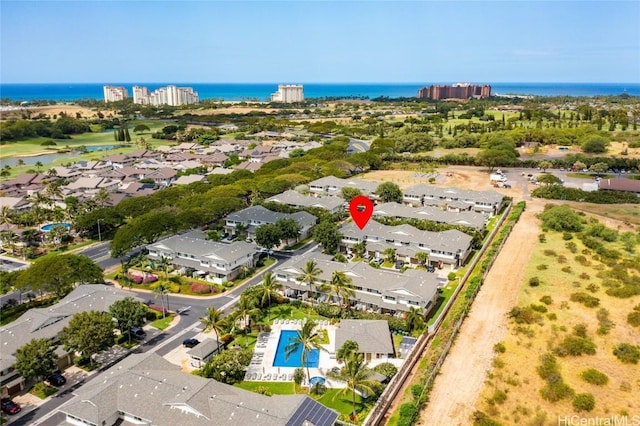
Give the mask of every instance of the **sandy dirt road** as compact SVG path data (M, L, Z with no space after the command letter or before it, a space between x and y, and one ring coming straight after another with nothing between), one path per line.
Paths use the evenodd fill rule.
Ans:
M420 425L464 425L471 424L470 415L474 412L477 399L483 389L487 371L491 368L491 363L494 355L492 346L504 339L508 322L506 314L517 303L518 291L522 282L524 271L532 253L535 239L539 233L538 220L535 215L543 210L543 202L527 202L527 207L520 220L514 228L504 247L490 271L482 288L473 304L469 315L464 322L458 336L437 377L427 405L420 413Z

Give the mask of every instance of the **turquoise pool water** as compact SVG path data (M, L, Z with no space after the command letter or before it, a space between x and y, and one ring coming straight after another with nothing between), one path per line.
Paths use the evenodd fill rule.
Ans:
M50 224L42 225L41 230L45 232L50 232L52 228L56 227L57 226L62 226L66 228L66 229L70 229L71 226L70 223L52 223Z
M284 330L281 331L273 364L274 367L295 367L293 368L301 367L302 362L301 358L302 354L302 348L300 345L295 352L290 355L288 360L285 355L285 349L288 344L292 342L297 335L297 331L291 330ZM319 349L313 349L307 353L306 367L317 368L319 364Z

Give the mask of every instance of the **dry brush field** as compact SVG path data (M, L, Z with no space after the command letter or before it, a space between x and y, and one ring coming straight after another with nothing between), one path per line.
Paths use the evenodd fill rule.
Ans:
M485 387L475 407L492 419L503 424L557 425L559 417L575 415L585 418L640 415L640 364L624 363L614 355L614 350L621 342L640 346L640 327L629 325L627 318L640 303L640 295L624 298L610 296L607 292L623 280L625 273L637 277L640 263L640 245L636 234L634 253L628 253L619 241L605 244L607 248L623 255L615 262L611 256L601 255L586 247L575 235L569 240L569 234L542 231L526 269L518 298L517 309L511 311L507 336L496 348L491 370L487 374ZM575 407L573 394L592 394L595 405L591 411ZM591 384L582 376L587 369L595 369L607 377L591 372L590 381L606 381L606 384ZM559 381L569 386L553 385L548 384ZM551 401L564 393L564 397L556 401ZM481 424L495 424L486 419ZM576 352L583 351L582 355L571 355ZM544 363L548 371L541 371Z

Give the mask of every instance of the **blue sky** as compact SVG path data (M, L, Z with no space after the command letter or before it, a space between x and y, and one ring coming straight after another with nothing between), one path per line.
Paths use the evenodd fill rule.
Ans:
M515 82L640 82L640 1L410 1L193 1L0 1L0 83L87 82L418 82L432 81Z

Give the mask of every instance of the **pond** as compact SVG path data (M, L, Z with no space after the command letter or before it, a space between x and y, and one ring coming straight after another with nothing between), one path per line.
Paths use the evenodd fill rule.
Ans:
M35 165L38 161L45 165L49 164L58 159L77 157L83 151L78 147L73 150L73 151L61 153L54 153L35 156L23 157L17 158L13 157L0 160L2 166L8 165L12 167L18 165L18 161L22 160L25 165ZM130 147L134 145L126 145L111 144L107 145L101 145L85 146L85 151L90 153L117 149L125 147Z

